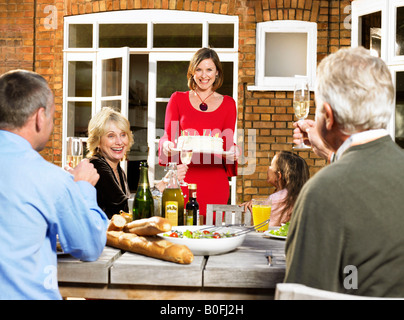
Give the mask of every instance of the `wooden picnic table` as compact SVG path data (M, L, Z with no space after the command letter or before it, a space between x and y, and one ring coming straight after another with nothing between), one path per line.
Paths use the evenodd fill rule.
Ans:
M242 245L232 252L211 256L195 256L193 262L188 265L179 264L156 259L106 246L99 259L94 262L82 262L69 255L58 255L58 278L60 291L63 297L79 297L101 299L140 299L157 300L172 299L178 300L225 299L273 299L276 285L283 281L285 271L284 240L264 238L261 233L251 232L246 237Z

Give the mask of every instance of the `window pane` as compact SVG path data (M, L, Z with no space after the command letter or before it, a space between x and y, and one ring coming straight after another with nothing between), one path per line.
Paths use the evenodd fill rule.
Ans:
M157 98L168 98L176 91L185 91L189 90L187 83L187 72L189 64L189 61L157 61Z
M114 58L112 59L102 60L102 92L101 94L103 97L108 96L116 96L121 95L122 73L122 58Z
M148 54L131 54L130 57L129 83L129 107L140 106L147 106L148 96L148 75L149 69Z
M233 48L234 46L234 24L209 24L209 43L210 47L215 48Z
M156 105L156 138L161 138L164 134L164 125L167 102L157 102Z
M68 97L92 97L92 61L68 61Z
M69 47L72 48L91 48L93 45L93 25L91 24L70 24L69 27Z
M377 12L360 17L359 22L362 32L360 35L360 44L364 47L371 50L374 55L380 57L381 55L381 11Z
M307 75L307 33L276 33L268 32L265 36L265 77L293 77L296 75Z
M202 24L154 24L153 43L153 47L164 48L172 48L176 47L181 48L200 48L202 45Z
M404 7L398 7L397 9L397 13L396 38L396 55L404 55Z
M101 102L101 107L108 107L112 108L118 112L121 112L121 100L105 100Z
M223 71L224 77L224 81L221 87L217 90L220 94L225 95L233 96L233 62L222 62Z
M100 24L99 29L99 48L114 47L123 47L125 46L134 48L139 47L147 47L147 24Z
M75 136L76 137L86 137L88 129L88 124L91 118L91 102L68 102L67 125L67 137Z
M395 125L395 139L397 144L402 148L404 148L404 71L396 73L396 102Z

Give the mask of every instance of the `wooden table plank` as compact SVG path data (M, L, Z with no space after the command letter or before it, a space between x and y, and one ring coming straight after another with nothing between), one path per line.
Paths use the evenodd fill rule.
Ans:
M263 238L261 234L255 233L251 233L246 236L244 243L235 251L222 255L209 257L204 270L204 278L203 287L221 287L244 288L274 288L276 284L283 281L285 271L284 248L286 241ZM271 264L269 264L268 256L271 256Z
M75 283L79 282L84 283L108 284L109 280L109 269L113 262L122 255L121 250L106 246L103 251L98 260L93 262L85 262L77 259L70 255L58 255L58 282L71 282Z
M195 256L192 264L181 264L165 261L129 252L125 252L118 260L113 263L110 272L111 276L110 283L115 284L144 285L188 286L202 287L202 275L205 259L203 256Z

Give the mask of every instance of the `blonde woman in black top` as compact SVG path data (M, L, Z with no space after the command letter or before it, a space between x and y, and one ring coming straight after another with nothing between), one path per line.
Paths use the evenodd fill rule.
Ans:
M89 135L87 143L88 152L87 156L98 172L101 177L96 185L98 205L102 208L109 218L114 214L118 214L121 210L128 212L128 200L130 193L125 172L121 169L120 162L124 157L134 142L130 128L130 123L123 115L109 107L105 107L92 118L89 124L88 131Z

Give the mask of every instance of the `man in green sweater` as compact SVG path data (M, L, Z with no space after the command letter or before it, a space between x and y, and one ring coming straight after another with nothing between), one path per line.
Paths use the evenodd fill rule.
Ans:
M363 48L342 49L326 58L319 65L315 95L316 99L316 121L298 124L303 134L309 133L308 137L316 153L320 155L333 154L334 162L321 170L305 184L294 207L286 247L286 268L285 282L302 284L319 289L358 295L385 297L404 297L404 151L395 144L386 130L393 110L394 90L389 70L382 60L372 56Z

